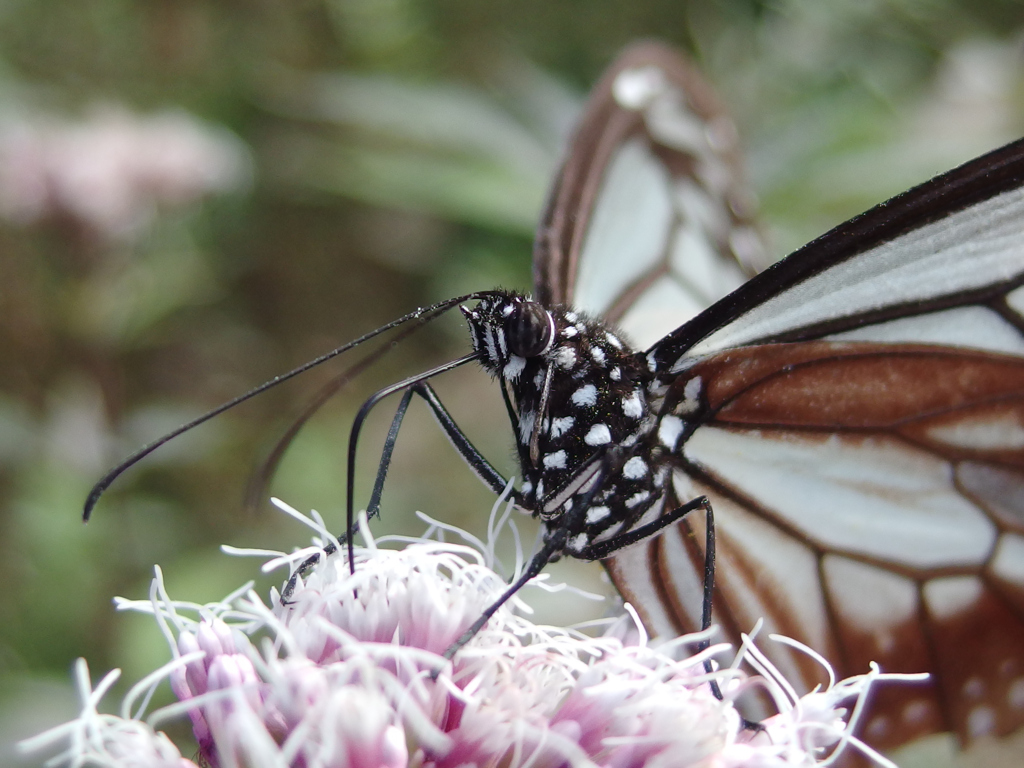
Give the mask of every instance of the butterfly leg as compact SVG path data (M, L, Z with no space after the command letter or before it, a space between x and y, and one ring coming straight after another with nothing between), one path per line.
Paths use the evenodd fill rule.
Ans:
M367 518L379 515L380 500L400 427L412 398L413 389L406 390L401 399L386 437L374 486L367 509ZM282 592L281 602L287 604L297 584L298 580L319 563L322 556L332 556L338 549L332 541L324 545L323 551L312 555L302 562L291 575ZM338 537L338 542L344 544L347 540L349 531Z
M498 599L484 610L478 618L443 654L444 658L451 660L455 653L478 633L497 610L533 578L541 573L544 567L561 552L563 544L549 539L531 560L518 579L510 585Z
M712 573L714 568L713 533L713 516L710 502L706 497L702 496L688 502L644 525L630 530L584 548L577 556L583 559L592 560L604 559L613 555L618 551L644 540L654 537L669 526L677 522L691 512L700 509L704 509L709 523L709 536L712 546L710 553L710 567L706 558L705 577L707 577L709 566ZM709 602L705 596L705 603Z
M508 482L475 447L448 412L432 387L425 381L417 381L405 389L385 440L371 497L367 506L367 518L378 516L383 488L393 455L399 431L412 398L413 394L419 395L425 402L455 448L478 477L497 494L503 493ZM282 593L282 602L286 602L295 589L298 579L320 562L321 553L317 553L301 563L289 579ZM334 544L329 542L322 552L330 557L336 550ZM522 505L522 500L517 491L512 490L513 502ZM358 433L354 433L356 438L350 442L350 454L354 454ZM347 532L338 537L339 542L344 544L349 536ZM376 400L378 396L374 395L366 403Z

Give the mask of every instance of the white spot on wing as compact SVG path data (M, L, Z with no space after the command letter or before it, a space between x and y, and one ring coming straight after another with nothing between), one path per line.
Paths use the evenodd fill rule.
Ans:
M983 587L981 582L976 576L955 576L957 577L936 578L926 582L923 591L926 606L930 614L940 621L954 618L959 614L970 610L983 594Z
M980 705L973 708L968 715L967 720L967 728L972 738L977 738L993 734L996 722L996 716L994 710L990 707Z
M666 79L662 70L655 66L646 66L626 69L619 73L612 84L612 94L617 103L624 109L632 111L642 110L665 91L666 85Z
M1007 696L1008 703L1015 709L1024 709L1024 678L1018 677L1010 684Z
M990 567L993 573L998 577L1014 584L1019 588L1024 588L1024 537L1018 534L1004 533L1001 537L993 555Z
M1017 421L1015 412L1011 412L1003 419L983 415L973 420L961 419L953 423L935 426L927 430L928 436L937 441L961 448L988 450L1019 450L1024 447L1024 426Z
M665 415L660 421L658 429L658 435L660 443L671 450L675 450L676 445L683 430L683 421L678 417L671 415Z

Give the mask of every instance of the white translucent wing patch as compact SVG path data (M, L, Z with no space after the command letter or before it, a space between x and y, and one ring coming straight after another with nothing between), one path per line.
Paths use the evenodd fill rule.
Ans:
M636 349L646 349L662 338L668 329L674 329L691 319L708 306L702 298L689 291L677 280L668 275L662 275L643 291L618 322L619 328L632 343Z
M621 146L608 166L580 257L574 300L574 306L596 316L607 314L625 286L631 285L645 273L655 269L663 259L675 216L671 201L671 180L665 168L653 155L640 137L635 137Z
M828 336L825 340L937 344L979 349L1009 354L1024 355L1024 341L1019 330L994 311L982 306L966 306L887 321Z
M923 226L818 273L763 302L700 341L687 354L697 356L770 338L801 328L903 304L957 294L1014 279L1024 272L1024 189L1013 189Z
M637 349L645 349L742 284L748 278L738 263L762 263L764 249L757 231L748 223L752 195L744 189L731 153L735 146L735 128L724 114L706 120L690 107L684 90L655 65L623 69L614 80L611 93L618 107L640 116L644 127L616 147L607 164L595 198L571 292L573 306L616 323ZM736 211L747 208L742 218Z
M979 565L995 545L997 532L991 520L955 487L948 462L884 435L872 437L762 432L699 427L684 447L686 456L732 487L753 498L778 521L825 549L922 569Z

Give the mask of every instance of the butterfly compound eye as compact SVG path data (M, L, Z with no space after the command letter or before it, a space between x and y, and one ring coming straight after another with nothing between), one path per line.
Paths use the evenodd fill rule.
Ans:
M504 328L509 348L512 353L524 357L533 357L542 353L549 347L553 333L553 322L548 312L539 303L527 301L517 305L513 311L505 320Z

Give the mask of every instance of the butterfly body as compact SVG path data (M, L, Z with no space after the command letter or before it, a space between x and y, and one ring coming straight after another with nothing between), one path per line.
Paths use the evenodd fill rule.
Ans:
M658 442L658 421L650 406L656 383L643 358L633 352L619 334L602 322L565 307L545 308L519 294L507 293L484 300L465 312L474 346L483 364L511 394L518 456L523 474L520 503L553 529L564 525L563 517L592 490L585 512L566 536L567 554L585 558L592 547L632 528L661 501L670 475L666 448ZM534 328L541 337L527 355L511 340L521 316L540 317ZM600 476L600 488L592 488Z

